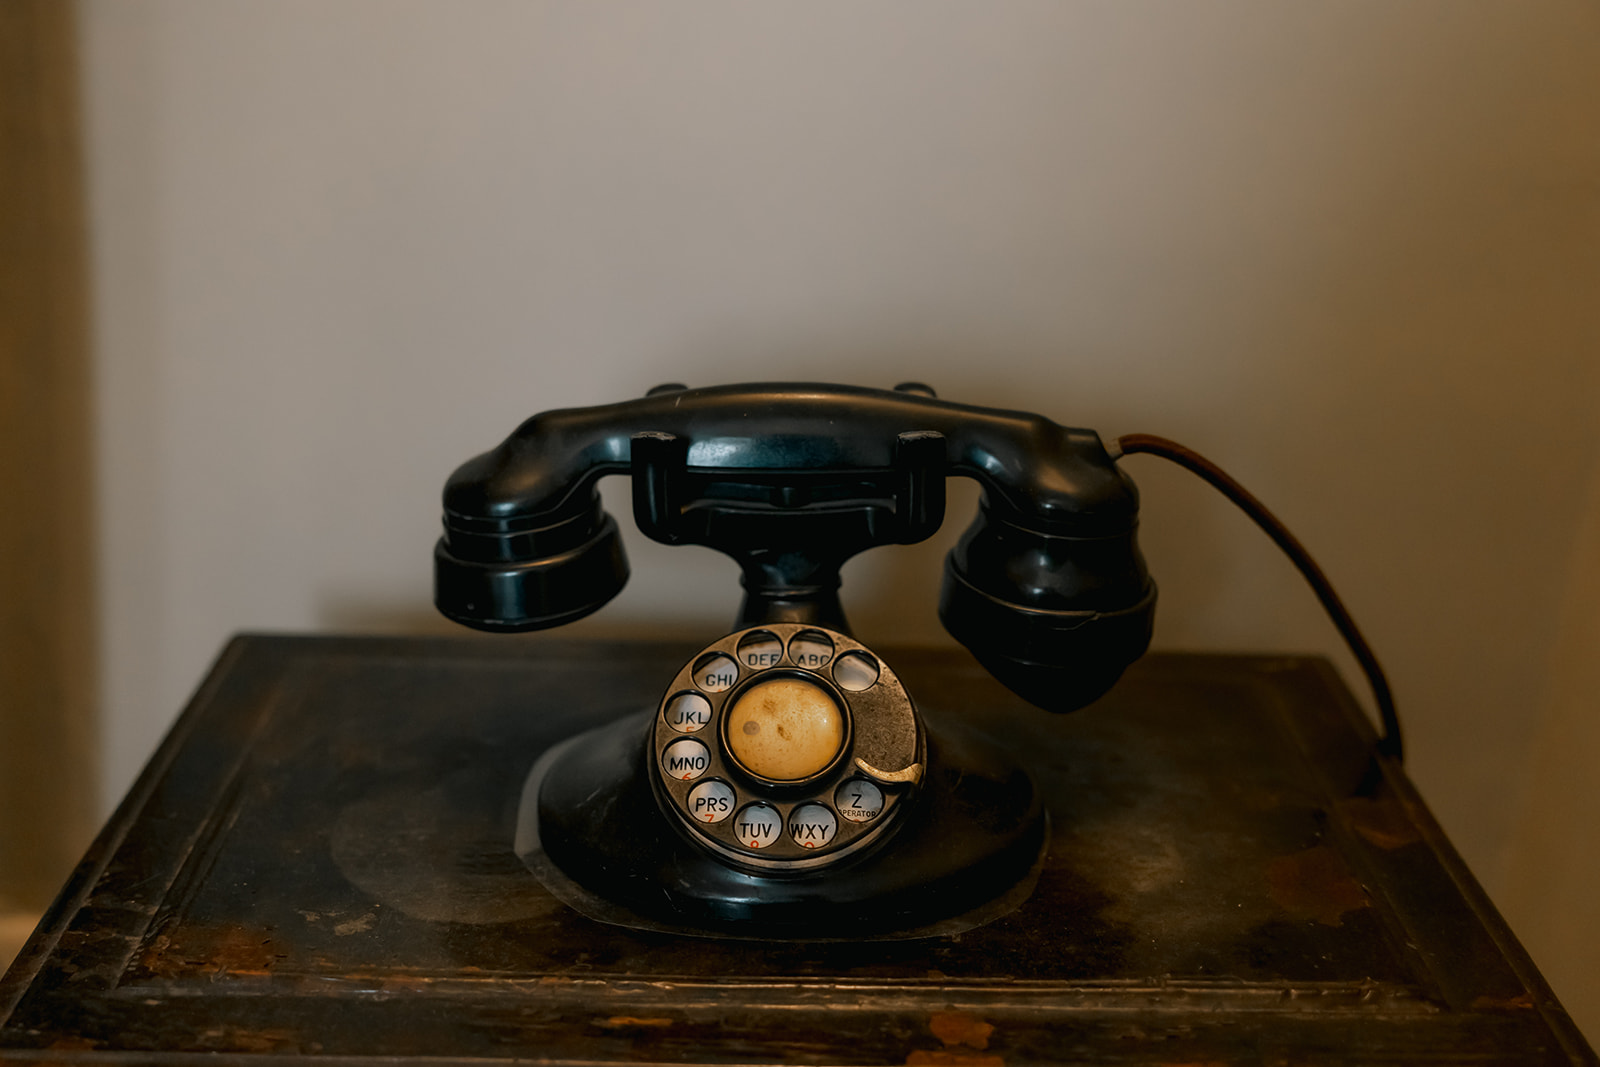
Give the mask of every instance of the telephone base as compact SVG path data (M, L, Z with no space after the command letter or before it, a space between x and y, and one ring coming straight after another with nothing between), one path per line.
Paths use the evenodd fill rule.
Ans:
M528 773L519 810L515 851L551 894L590 919L638 930L739 939L822 941L933 937L963 933L1008 914L1024 903L1037 880L1048 837L1048 821L1038 792L1029 774L977 733L930 730L927 780L921 795L869 852L820 869L785 873L736 868L693 842L663 817L648 780L643 736L654 710L646 710L572 737L551 748Z

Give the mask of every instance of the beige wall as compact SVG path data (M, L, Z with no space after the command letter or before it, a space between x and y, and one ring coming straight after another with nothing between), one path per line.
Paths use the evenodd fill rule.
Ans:
M1413 774L1474 868L1499 892L1544 706L1569 708L1589 676L1549 669L1600 442L1600 9L1585 0L1271 3L528 4L85 2L99 396L108 798L122 790L225 636L235 629L429 626L429 555L443 476L537 409L629 397L658 382L810 377L874 384L924 378L951 398L1035 408L1073 425L1167 433L1211 454L1266 499L1319 554L1389 666L1410 732ZM1336 650L1336 638L1287 564L1226 504L1151 458L1128 461L1146 494L1145 548L1164 591L1158 642L1173 648ZM632 540L635 582L589 629L674 620L717 631L738 599L731 565L700 550L671 551ZM939 544L864 557L847 575L847 605L866 639L942 640L933 612ZM1594 776L1545 760L1592 807Z
M1509 851L1508 875L1500 904L1528 948L1594 1042L1600 1039L1600 785L1595 774L1600 765L1600 471L1598 467L1587 486L1587 509L1571 559L1568 582L1562 604L1562 626L1550 662L1546 705L1529 762L1530 769Z

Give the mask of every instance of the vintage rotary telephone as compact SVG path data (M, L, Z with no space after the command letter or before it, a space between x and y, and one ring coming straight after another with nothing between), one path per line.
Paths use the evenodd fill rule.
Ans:
M984 923L1014 904L1042 856L1048 817L1026 772L978 739L931 734L889 663L851 637L837 596L842 563L873 545L921 542L942 525L947 476L972 477L983 489L979 512L946 561L939 615L945 626L1003 685L1048 712L1074 711L1106 692L1150 643L1156 592L1136 543L1137 491L1097 435L1031 414L952 403L911 382L892 391L829 385L663 386L632 402L542 413L452 475L444 492L444 534L435 551L436 605L448 617L478 629L509 632L554 628L595 611L620 591L629 574L615 520L602 510L596 484L607 474L631 474L635 518L642 532L661 543L710 545L740 562L745 595L735 631L702 649L665 683L658 706L576 736L547 751L529 774L518 831L517 852L555 895L592 917L641 929L772 938L907 936L950 932Z

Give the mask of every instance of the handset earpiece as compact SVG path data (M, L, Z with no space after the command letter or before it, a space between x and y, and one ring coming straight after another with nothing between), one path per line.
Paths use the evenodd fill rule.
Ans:
M473 466L469 462L447 485L444 533L435 548L435 603L448 618L478 629L499 632L518 632L549 628L572 622L601 608L623 588L630 574L616 520L602 509L597 493L590 487L577 508L561 516L494 516L479 505L476 514L450 508L452 491L467 482L461 476Z
M1044 524L990 500L987 491L977 517L946 558L939 617L947 629L997 679L1023 699L1050 712L1068 712L1087 705L1111 688L1129 665L1145 652L1151 639L1156 593L1135 540L1136 520L1132 510L1121 520L1071 531L1039 529Z

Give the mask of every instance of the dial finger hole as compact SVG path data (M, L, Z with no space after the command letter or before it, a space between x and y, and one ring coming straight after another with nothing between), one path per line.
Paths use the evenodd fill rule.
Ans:
M788 650L790 659L796 666L812 670L819 670L824 667L832 660L835 650L833 642L826 634L816 630L804 630L791 637Z
M769 846L779 839L782 828L782 819L776 808L762 803L746 805L737 815L734 830L739 843L750 849L761 849Z
M882 812L884 805L884 794L877 785L862 778L852 778L839 786L835 793L835 805L844 818L853 822L870 822Z
M779 638L767 631L755 631L742 638L738 646L738 659L744 667L755 670L759 670L774 666L781 660L783 653L783 644Z
M837 820L832 811L823 804L809 802L796 806L790 813L787 824L788 833L792 840L803 848L814 849L824 847L832 841L837 829Z
M696 740L685 738L673 742L667 746L662 755L662 768L670 778L686 781L698 778L706 772L710 765L709 751L705 745Z
M696 733L709 724L712 714L711 704L704 696L693 692L683 692L676 695L666 704L663 713L666 722L674 730L683 733Z
M724 692L732 687L738 678L739 670L734 660L728 656L720 653L714 653L703 657L696 663L693 674L695 684L704 691L714 693Z
M690 791L684 804L691 818L696 822L713 823L724 821L733 812L736 796L734 789L725 782L714 779L698 784Z
M854 692L860 692L872 687L878 681L880 670L877 660L867 653L860 651L851 651L839 657L833 668L833 680L843 689Z

